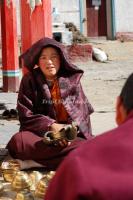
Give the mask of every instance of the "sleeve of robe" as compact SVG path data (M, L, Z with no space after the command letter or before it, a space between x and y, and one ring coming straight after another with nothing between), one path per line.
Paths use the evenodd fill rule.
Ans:
M17 107L19 115L20 125L21 123L21 129L30 131L40 135L41 134L46 131L48 131L49 126L53 123L55 122L55 120L50 118L50 117L40 114L34 114L33 112L34 108L33 108L37 93L35 84L33 80L32 81L32 76L27 75L23 77L21 82L18 96Z
M44 199L47 200L54 200L58 199L65 200L83 200L87 199L89 200L89 196L88 194L92 192L88 189L87 193L88 193L86 197L85 187L86 189L86 177L82 164L80 161L79 157L74 157L74 160L71 156L71 161L70 159L66 159L62 164L57 171L55 175L51 181L48 188Z

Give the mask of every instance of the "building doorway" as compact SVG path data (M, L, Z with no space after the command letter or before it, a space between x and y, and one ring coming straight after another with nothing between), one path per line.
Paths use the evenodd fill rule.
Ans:
M87 17L87 36L90 37L106 37L107 35L107 22L106 5L106 0L86 0Z

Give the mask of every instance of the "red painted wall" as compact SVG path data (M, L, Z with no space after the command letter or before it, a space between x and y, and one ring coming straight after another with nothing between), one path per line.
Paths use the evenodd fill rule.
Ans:
M32 44L43 37L47 36L48 37L52 37L52 27L51 10L51 1L49 0L43 0L43 1L42 5L38 6L36 6L32 13L29 4L27 4L27 0L21 0L21 27L22 33L21 37L22 41L22 52L23 52L29 48Z

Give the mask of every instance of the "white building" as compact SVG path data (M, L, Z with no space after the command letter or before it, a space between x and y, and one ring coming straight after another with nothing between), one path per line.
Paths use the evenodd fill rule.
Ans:
M106 37L109 39L114 39L118 37L128 37L133 38L133 22L132 24L133 18L133 0L127 0L129 1L121 0L69 0L71 1L65 0L52 0L52 6L53 8L57 8L59 13L60 13L62 22L73 22L85 36L92 37Z
M122 38L126 38L133 39L133 0L127 0L129 1L123 0L51 0L52 7L51 14L52 15L53 8L56 8L57 10L60 15L61 21L62 23L67 22L71 22L76 25L76 26L85 36L92 37L105 37L108 39ZM19 4L20 0L13 0L16 1L17 13L18 35L20 36L21 32L20 27L21 20L20 19L20 14L19 9L20 11Z

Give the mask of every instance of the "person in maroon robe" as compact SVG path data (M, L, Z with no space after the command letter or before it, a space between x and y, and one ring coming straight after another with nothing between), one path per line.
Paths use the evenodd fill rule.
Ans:
M122 90L120 95L117 100L116 113L116 120L118 127L105 133L100 135L89 141L84 142L81 146L68 155L68 156L60 166L56 172L56 173L49 185L48 189L45 196L45 200L55 200L59 199L64 200L126 200L133 200L133 74L131 74L127 80Z
M47 170L55 170L67 154L72 150L79 146L83 140L92 138L90 116L93 111L93 109L86 97L83 91L80 81L83 74L83 71L71 63L67 58L61 44L53 39L47 38L43 38L31 46L25 53L20 56L20 60L23 60L24 65L30 72L24 75L21 81L18 97L17 106L20 123L20 131L13 136L7 145L10 155L19 162L22 168L42 166ZM47 131L52 131L57 134L65 125L73 123L72 122L76 123L78 130L78 136L71 142L66 141L68 140L62 139L58 140L55 145L44 144L43 140L44 136Z

